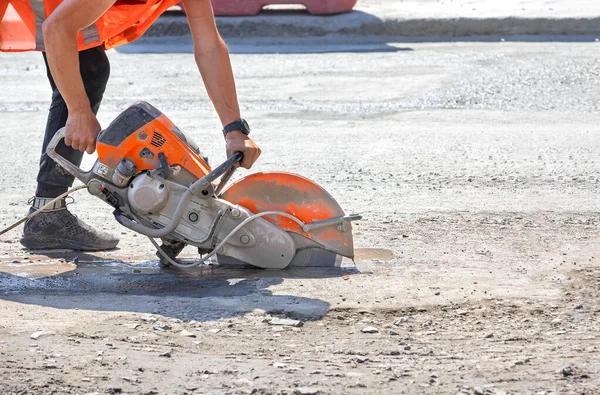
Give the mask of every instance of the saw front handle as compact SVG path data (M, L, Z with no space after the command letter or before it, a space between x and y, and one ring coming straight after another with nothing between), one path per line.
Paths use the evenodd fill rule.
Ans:
M48 156L69 173L81 181L85 184L87 184L93 175L92 171L85 172L80 168L70 162L58 153L56 152L56 148L58 144L65 136L65 126L64 128L59 129L49 143L46 152Z

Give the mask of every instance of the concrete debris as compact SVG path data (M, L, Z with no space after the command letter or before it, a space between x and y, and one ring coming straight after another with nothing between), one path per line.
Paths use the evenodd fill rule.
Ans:
M32 339L37 340L41 337L48 334L48 332L41 330L43 331L37 331L31 334L30 337Z
M141 324L137 323L126 323L122 325L124 326L131 329L136 329Z
M320 391L318 388L308 387L299 387L294 390L294 395L316 395L320 393Z
M171 330L173 328L168 324L164 322L160 321L154 325L154 329L165 331Z
M574 373L574 371L572 367L570 366L565 366L561 371L562 375L566 377L568 376L572 376Z
M143 321L149 323L153 323L158 321L158 318L150 315L143 315L139 318Z
M370 326L366 327L361 330L363 333L371 333L371 334L375 333L379 333L379 330L377 328Z
M182 336L187 337L197 337L195 336L197 335L192 332L186 330L182 330L179 334Z
M280 318L273 318L267 321L269 325L291 326L295 327L299 327L303 326L304 323L301 321L292 319Z
M250 387L254 386L254 382L250 380L245 378L242 378L235 381L234 384L239 387Z
M256 308L249 313L247 314L252 315L259 316L263 316L267 315L267 313L264 309Z

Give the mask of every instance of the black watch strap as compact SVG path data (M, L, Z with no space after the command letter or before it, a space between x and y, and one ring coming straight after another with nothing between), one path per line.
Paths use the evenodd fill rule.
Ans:
M246 135L249 135L250 131L249 125L248 124L245 119L240 119L227 124L223 129L223 135L225 136L230 132L235 130L239 130Z

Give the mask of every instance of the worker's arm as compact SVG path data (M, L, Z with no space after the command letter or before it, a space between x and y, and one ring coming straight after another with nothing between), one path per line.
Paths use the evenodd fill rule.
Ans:
M217 30L210 0L183 0L194 43L194 56L208 94L218 114L223 126L233 121L240 119L240 113L233 74L227 47ZM232 131L226 135L226 151L228 157L238 150L245 154L242 162L243 167L250 168L259 156L261 152L260 148L250 139L240 131Z
M83 152L93 153L95 149L96 138L101 128L91 108L80 73L77 38L78 32L94 23L116 0L63 0L42 25L47 58L52 76L68 108L68 119L66 124L65 143Z

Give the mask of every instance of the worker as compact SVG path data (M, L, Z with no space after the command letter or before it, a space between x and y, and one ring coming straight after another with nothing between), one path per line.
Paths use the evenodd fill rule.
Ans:
M52 92L52 97L43 142L35 195L31 200L30 214L39 209L68 190L75 179L47 156L46 147L57 131L65 126L65 139L57 147L57 152L79 167L84 151L91 155L95 150L96 139L102 128L96 118L109 77L110 68L106 50L139 38L164 11L180 1L175 0L30 0L1 0L0 9L0 51L42 51ZM208 94L222 123L226 142L226 153L228 157L238 150L243 153L242 167L250 168L262 151L248 136L249 126L241 117L228 50L217 30L210 0L183 0L194 45L194 57ZM64 198L25 222L21 243L28 249L71 249L89 251L107 250L117 247L118 239L87 224L67 210ZM136 69L132 63L131 73Z

